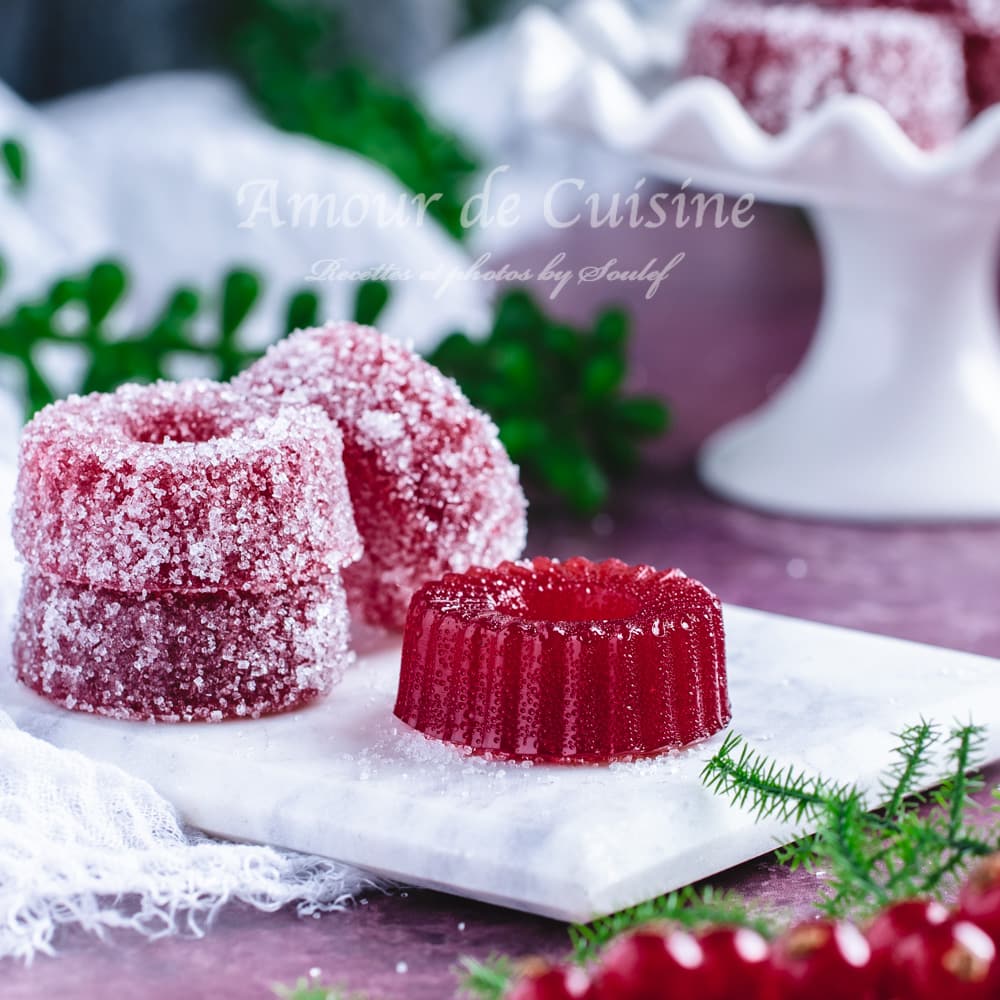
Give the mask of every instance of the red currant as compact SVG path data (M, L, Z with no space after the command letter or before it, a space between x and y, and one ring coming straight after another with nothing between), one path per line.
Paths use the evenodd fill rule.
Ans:
M763 1000L770 952L769 944L755 931L743 928L721 927L704 932L697 937L705 959L697 974L698 994L700 1000L729 1000L736 995L742 1000Z
M509 995L508 1000L580 1000L587 996L589 988L589 978L583 970L577 967L554 966L544 967L532 970L519 980Z
M815 1000L821 996L824 1000L877 1000L875 969L872 964L869 945L860 931L851 924L816 921L797 925L775 944L772 955L768 1000Z
M997 995L1000 983L995 947L987 934L969 921L949 919L903 937L892 950L885 983L884 996L893 1000L989 1000Z
M703 966L703 952L696 939L684 931L673 931L666 933L646 930L636 932L613 943L604 954L600 968L593 977L592 994L587 1000L700 1000L697 971Z
M866 932L867 939L872 951L872 961L876 968L876 974L881 993L885 994L888 989L893 956L901 941L913 934L921 935L927 933L933 928L946 923L950 917L948 910L940 903L921 899L916 899L894 904L886 908L873 918Z
M992 939L995 945L1000 946L1000 854L994 854L979 864L971 873L958 898L957 915L981 927Z

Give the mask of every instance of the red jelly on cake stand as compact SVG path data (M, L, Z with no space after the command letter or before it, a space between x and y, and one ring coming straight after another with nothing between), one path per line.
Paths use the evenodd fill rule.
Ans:
M753 198L806 207L814 221L824 265L824 303L819 325L805 361L759 410L714 434L703 447L698 466L705 483L729 498L779 513L872 521L1000 518L1000 331L996 300L996 267L1000 222L1000 107L981 112L954 137L945 112L953 106L955 35L932 19L915 31L899 13L876 11L864 19L811 12L781 15L705 14L709 20L690 37L699 50L687 70L709 75L670 80L652 94L645 79L630 79L602 55L597 43L578 36L555 15L535 9L520 22L522 102L533 120L585 129L644 169L690 184L689 209L695 188L739 196L741 228L754 216ZM676 253L678 234L669 222L664 237ZM714 226L717 198L707 206L705 228ZM886 56L876 66L865 55L879 46ZM734 226L731 202L722 228Z
M500 758L565 763L597 763L648 756L687 746L722 730L731 717L727 686L721 604L706 587L677 570L660 571L613 560L597 564L578 557L563 563L539 557L530 563L504 563L495 570L475 569L425 585L413 597L405 629L396 716L425 735Z

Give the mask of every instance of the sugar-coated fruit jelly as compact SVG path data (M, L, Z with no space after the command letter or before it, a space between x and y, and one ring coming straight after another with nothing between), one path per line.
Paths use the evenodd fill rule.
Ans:
M685 76L709 76L726 84L763 130L777 134L836 94L856 94L870 98L882 105L917 145L929 148L951 140L965 124L969 112L961 34L949 22L904 10L829 10L807 4L741 4L713 5L697 18L691 31L683 72Z
M261 592L327 576L360 556L361 543L354 524L342 460L340 431L317 407L280 407L242 398L229 387L199 379L186 382L123 387L114 393L74 397L46 408L28 424L22 439L13 531L19 552L29 566L65 580L122 591L237 590Z
M269 350L267 355L232 383L236 389L268 398L319 405L338 424L344 436L344 458L355 518L364 543L364 556L344 574L350 600L371 624L401 630L411 596L420 585L448 571L462 571L475 564L491 565L521 555L526 533L526 502L516 472L497 436L496 426L467 400L455 383L401 344L371 328L344 322L295 333Z
M300 706L327 692L340 677L348 661L348 617L344 591L338 578L267 594L238 592L126 594L81 586L29 571L25 578L14 648L14 667L20 680L38 693L66 708L125 719L182 721L254 718Z
M630 566L616 560L596 564L578 557L562 563L538 557L534 561L451 574L421 588L412 600L404 634L401 673L395 715L427 736L498 756L554 762L598 762L649 755L690 744L720 731L731 717L727 688L721 603L706 587L677 570L660 572L648 566Z

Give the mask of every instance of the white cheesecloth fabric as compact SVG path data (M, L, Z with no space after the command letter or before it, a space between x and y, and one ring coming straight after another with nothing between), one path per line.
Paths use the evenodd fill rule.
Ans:
M359 890L374 884L358 871L320 858L283 852L266 847L229 844L189 835L181 826L171 806L148 785L117 768L53 746L18 730L7 715L0 711L0 957L33 958L37 952L52 952L60 925L74 924L97 933L126 927L149 937L178 933L201 935L216 912L229 901L241 901L266 912L294 903L302 916L343 908Z

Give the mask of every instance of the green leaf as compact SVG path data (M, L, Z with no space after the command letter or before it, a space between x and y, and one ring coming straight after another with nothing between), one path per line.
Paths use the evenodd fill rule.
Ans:
M595 324L594 333L595 341L602 349L616 352L622 352L628 340L629 334L629 316L623 309L610 309L600 314Z
M588 455L570 450L552 450L545 454L542 465L542 472L554 491L566 501L577 514L589 515L600 511L606 504L609 493L609 485L599 465Z
M410 191L427 199L427 212L458 239L465 237L460 218L468 187L479 165L457 136L434 121L413 94L358 63L341 32L336 11L329 4L308 0L286 3L269 0L243 0L228 44L236 67L262 111L276 126L354 151L391 171Z
M493 328L485 340L475 341L461 332L447 337L427 359L457 380L472 402L493 416L510 456L520 465L522 481L535 499L555 499L573 513L588 516L607 504L613 483L632 471L639 463L638 442L661 434L667 427L667 408L658 400L623 395L627 369L624 345L627 340L628 318L619 310L608 310L596 319L593 330L582 330L548 316L529 293L520 288L504 295L497 304Z
M188 288L180 288L173 293L168 302L166 313L174 323L181 323L193 319L198 313L201 308L201 296L196 290Z
M358 288L355 300L354 315L355 322L364 325L374 326L390 299L390 287L387 282L371 280L362 283Z
M254 273L243 270L232 270L224 280L220 323L223 340L231 339L253 309L260 292L260 280Z
M127 280L123 266L115 261L103 261L94 266L89 275L84 291L84 298L91 325L95 327L100 325L110 313L124 294L127 286Z
M521 462L535 455L543 447L548 439L548 431L544 422L537 418L521 416L511 416L499 422L498 427L501 441L514 462Z
M652 397L636 396L618 402L614 410L615 418L627 429L642 437L654 437L663 434L669 426L669 412L663 402Z
M591 401L598 401L614 393L621 385L624 379L626 371L626 365L624 359L605 355L593 359L585 365L582 381L582 390L585 397Z
M0 143L0 153L7 172L15 188L20 189L26 187L28 176L28 158L26 148L16 139L9 138Z
M454 333L447 336L428 356L428 361L447 373L459 378L463 383L480 366L485 365L483 348L463 333Z
M86 302L88 294L88 282L70 278L55 280L50 289L48 299L50 305L53 310L57 310L71 302Z
M308 329L318 325L319 305L319 299L315 293L308 291L301 291L292 296L289 301L286 313L285 332L290 333L300 329Z

